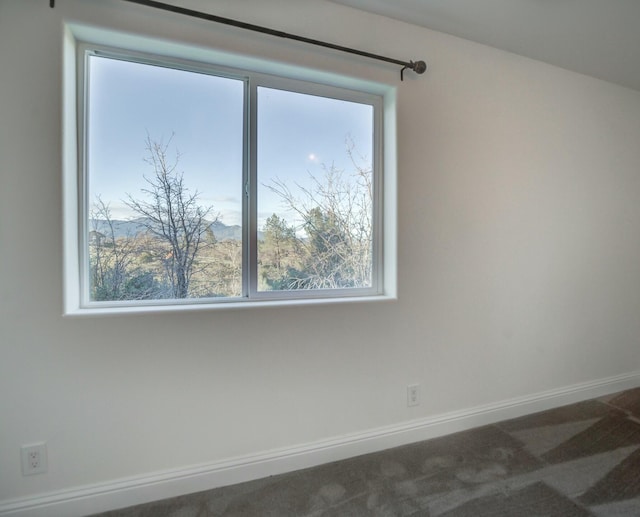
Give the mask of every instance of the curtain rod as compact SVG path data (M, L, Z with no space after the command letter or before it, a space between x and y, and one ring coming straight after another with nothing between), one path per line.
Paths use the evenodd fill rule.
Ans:
M198 11L176 6L153 0L123 0L123 1L142 5L172 12L232 26L270 35L302 42L335 50L365 57L402 66L400 73L401 80L403 80L403 74L405 69L409 69L418 74L422 74L426 71L427 67L426 63L422 60L416 61L404 61L363 51L297 35L231 19ZM50 0L50 7L55 7L55 0Z

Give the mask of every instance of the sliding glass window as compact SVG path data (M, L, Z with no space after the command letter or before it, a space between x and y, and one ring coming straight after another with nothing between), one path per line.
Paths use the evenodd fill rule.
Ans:
M381 98L372 94L201 64L106 49L86 48L82 61L80 215L81 300L84 307L184 304L375 295L382 293L381 256Z

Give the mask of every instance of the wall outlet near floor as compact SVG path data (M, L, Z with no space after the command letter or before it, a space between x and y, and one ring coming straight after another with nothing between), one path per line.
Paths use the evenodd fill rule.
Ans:
M420 401L419 396L419 384L415 384L407 386L407 406L410 407L419 405Z
M46 442L33 444L23 445L21 448L22 472L24 476L38 474L47 472L47 457Z

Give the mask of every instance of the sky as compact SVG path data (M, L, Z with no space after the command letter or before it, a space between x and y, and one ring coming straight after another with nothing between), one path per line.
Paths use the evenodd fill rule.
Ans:
M244 82L236 79L125 61L91 55L88 93L88 144L87 148L89 201L94 202L98 196L110 207L113 220L136 217L124 202L128 195L139 198L146 183L143 176L153 177L153 167L147 163L146 138L168 144L167 155L173 161L179 152L178 170L184 173L184 181L191 194L197 191L201 205L210 206L225 225L241 224L242 202L243 112ZM260 229L265 220L274 213L294 224L295 220L276 195L267 188L277 177L295 191L295 184L309 185L309 174L320 176L324 166L334 166L352 172L353 166L346 152L346 140L351 139L366 162L372 157L373 108L368 105L262 87L258 87L258 221Z

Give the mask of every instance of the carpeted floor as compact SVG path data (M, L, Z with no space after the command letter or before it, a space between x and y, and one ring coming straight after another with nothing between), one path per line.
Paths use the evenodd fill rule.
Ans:
M439 438L287 474L101 514L100 517L202 517L219 516L242 517L434 516L451 517L519 517L640 516L640 388L633 390Z

